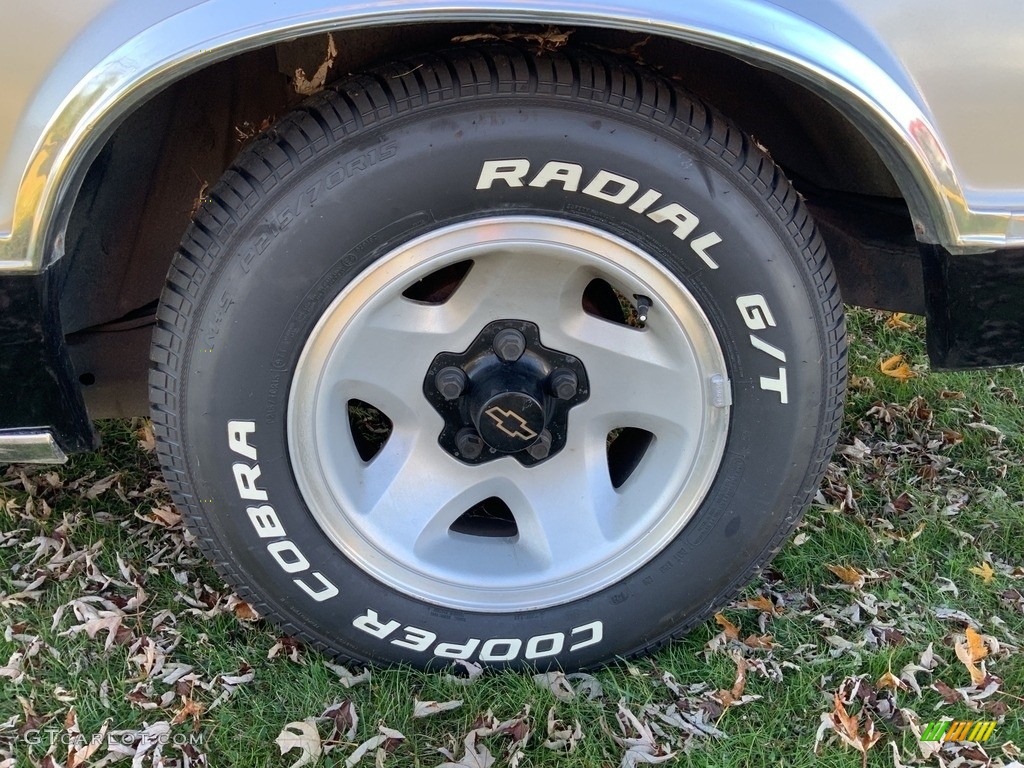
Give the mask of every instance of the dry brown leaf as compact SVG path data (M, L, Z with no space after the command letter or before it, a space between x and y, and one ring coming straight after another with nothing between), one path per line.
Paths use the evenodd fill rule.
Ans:
M903 319L907 314L903 312L893 312L886 322L886 326L893 329L904 330L912 330L916 327Z
M891 671L888 671L880 677L876 683L876 687L880 689L885 688L891 688L894 690L908 688L908 684L899 678L893 675Z
M754 599L745 600L735 605L737 608L746 609L752 609L777 615L783 613L783 608L774 604L768 597L762 595Z
M455 669L460 670L465 673L462 675L447 673L444 678L446 681L457 685L466 686L473 684L484 672L482 665L472 662L461 660L456 660L453 665Z
M859 588L863 586L865 582L865 575L855 568L846 566L829 564L825 567L842 580L845 584Z
M159 506L151 508L149 517L145 518L148 522L154 523L158 525L170 528L181 522L181 516L173 506Z
M393 750L398 742L406 740L403 733L382 725L378 727L379 735L372 737L360 744L357 748L345 761L345 768L352 768L358 763L372 750L377 750L377 766L381 765L386 752Z
M151 453L155 452L156 444L151 419L145 419L136 433L139 449L146 453Z
M234 595L227 600L227 606L240 621L249 622L253 622L258 621L261 617L258 612L253 609L250 604Z
M92 500L111 488L110 487L120 478L120 472L112 474L93 484L83 494L84 498Z
M984 667L979 668L976 663L988 655L988 650L980 634L969 626L966 631L966 643L957 641L955 645L955 650L957 657L969 672L973 685L977 686L982 685L986 677Z
M980 566L968 568L968 570L981 578L985 584L991 583L994 577L995 572L991 565L988 561L983 561Z
M723 632L729 640L739 640L739 628L733 624L720 612L714 616L716 622L723 628Z
M204 705L184 695L182 698L183 705L174 716L171 721L171 725L175 725L180 724L191 718L193 722L194 727L198 729L199 719L205 709Z
M879 364L879 368L880 372L887 376L897 379L901 381L905 381L918 375L912 371L904 358L902 354L896 354Z
M731 690L722 689L717 692L716 696L725 708L727 708L740 700L743 696L743 691L745 686L747 671L747 664L746 659L737 654L733 656L737 668L735 681Z
M297 68L294 73L294 88L297 93L304 96L308 96L316 93L323 89L329 70L333 67L338 51L332 34L328 33L327 44L325 58L311 78L307 79L303 68Z
M570 753L574 751L579 741L583 740L583 734L580 721L576 719L572 725L563 722L555 718L555 707L550 707L547 717L547 728L546 739L541 745L545 748L553 750L563 750Z
M987 645L982 635L969 626L966 628L966 637L972 661L978 661L986 657L989 653Z
M772 649L776 647L773 641L773 635L768 634L760 636L755 634L751 634L742 642L747 646L751 648L762 649Z
M874 724L867 712L864 712L865 725L864 732L860 733L860 715L853 716L848 714L843 704L842 697L838 693L834 695L835 710L829 716L833 727L843 741L853 747L862 754L862 765L866 768L867 762L867 752L881 738L881 734L875 732Z

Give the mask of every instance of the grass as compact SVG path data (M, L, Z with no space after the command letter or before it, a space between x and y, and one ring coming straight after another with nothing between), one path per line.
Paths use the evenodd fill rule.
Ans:
M746 598L766 597L783 608L777 616L733 604L722 612L742 637L771 635L771 648L759 649L721 637L722 626L711 621L653 656L595 671L603 695L560 700L525 674L488 674L466 685L443 674L374 669L371 680L346 688L328 658L280 639L273 626L250 620L175 522L151 455L139 443L141 421L103 424L104 448L59 468L10 467L0 484L0 666L0 765L63 765L107 724L107 735L85 765L103 765L112 758L109 732L127 755L142 752L138 765L161 764L140 740L142 729L164 721L171 728L159 759L166 765L293 765L300 753L281 754L274 741L287 723L317 717L338 701L355 703L360 719L351 737L337 735L327 718L313 723L332 750L318 762L338 766L382 725L403 733L378 755L386 766L433 766L446 762L441 747L461 760L466 736L492 712L496 719L521 723L478 740L503 766L626 766L617 717L624 707L652 732L654 753L676 752L673 764L688 766L859 766L864 758L832 729L815 736L841 696L863 735L869 717L880 739L867 750L866 765L894 765L893 744L902 764L1001 765L1009 762L1024 743L1020 712L1024 703L1024 570L1024 376L1021 369L942 374L929 371L917 317L905 329L884 313L853 311L850 316L852 374L843 434L819 496L800 528ZM909 724L942 718L999 720L993 737L983 745L949 745L925 757ZM969 621L988 642L987 679L976 687L955 652ZM919 662L929 644L939 661L933 670L917 672L920 695L909 687L887 692L878 680ZM691 715L705 713L726 738L700 737L665 721L673 705ZM572 752L544 747L552 709L556 730L578 728L582 736ZM459 708L419 720L411 718L413 701L464 700ZM879 363L900 353L917 375L906 382L880 374ZM846 585L827 565L856 569L864 585ZM754 699L722 709L722 693L729 690ZM735 690L738 662L747 666L746 686ZM91 594L109 602L74 603ZM106 490L95 484L115 474Z

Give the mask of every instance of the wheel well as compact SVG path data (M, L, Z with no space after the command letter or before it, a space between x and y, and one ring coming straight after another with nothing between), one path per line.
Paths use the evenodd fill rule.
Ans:
M136 415L146 412L149 326L176 245L205 193L249 140L304 99L295 75L300 67L306 80L314 80L328 53L328 35L320 34L249 52L212 65L171 84L126 117L107 140L90 167L69 217L62 266L61 314L71 353L93 416ZM830 213L842 232L843 200L870 201L893 212L895 237L913 241L913 227L893 177L864 135L824 99L802 85L731 56L677 40L614 31L581 28L572 31L570 42L649 65L723 111L770 152L805 196L830 201ZM523 25L429 24L333 32L334 62L324 71L326 83L375 63L404 56L407 52L441 47L467 37L498 36L543 46L561 44L552 31ZM839 273L845 283L871 281L876 294L884 293L879 273L858 268L853 262Z

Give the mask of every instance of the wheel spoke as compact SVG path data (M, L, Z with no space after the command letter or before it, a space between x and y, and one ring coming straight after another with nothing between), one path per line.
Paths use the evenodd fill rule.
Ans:
M621 532L615 516L620 500L611 485L605 459L603 438L595 434L585 435L581 429L563 451L546 462L530 469L528 480L517 487L517 492L505 499L516 518L522 547L535 555L561 567L569 566L580 567L592 561L592 552L602 549Z
M678 435L699 428L706 409L705 401L707 382L702 381L690 350L668 332L653 326L640 330L609 322L581 313L564 326L565 339L555 342L577 351L587 370L591 388L590 398L571 418L593 420L610 429L621 427L639 427L661 436Z
M513 317L534 322L542 327L565 314L579 310L584 289L594 274L592 270L571 259L552 258L549 253L538 254L531 251L528 246L500 246L477 258L464 280L444 306L453 318L458 318L471 332L469 339L486 324L494 320Z
M378 311L360 319L359 327L341 337L331 357L332 365L324 372L324 381L336 390L336 400L356 398L370 403L381 410L396 423L418 423L440 431L440 422L426 405L422 389L423 378L433 358L441 348L427 337L433 332L444 335L438 324L443 318L438 307L419 305L403 298L390 303L386 311Z

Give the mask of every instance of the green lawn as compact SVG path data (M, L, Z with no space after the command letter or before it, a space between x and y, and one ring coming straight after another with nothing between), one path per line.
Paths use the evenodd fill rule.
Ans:
M852 375L843 435L817 500L795 535L759 582L721 616L653 656L594 671L592 677L536 681L526 674L455 675L374 669L368 681L278 634L235 598L189 541L160 482L143 421L103 424L104 449L58 468L13 466L0 473L0 766L133 765L292 766L303 756L302 745L282 757L276 740L287 724L320 765L341 766L371 737L360 765L435 766L450 761L466 765L632 766L667 757L669 764L704 766L860 766L863 756L845 741L867 745L867 765L1007 765L1024 749L1024 465L1024 375L1021 368L945 375L927 370L919 318L906 318L909 329L882 313L855 311L850 316ZM913 730L940 719L999 721L985 744L920 744ZM880 363L901 353L917 376L904 381L880 373ZM414 702L462 702L459 707L413 719Z

